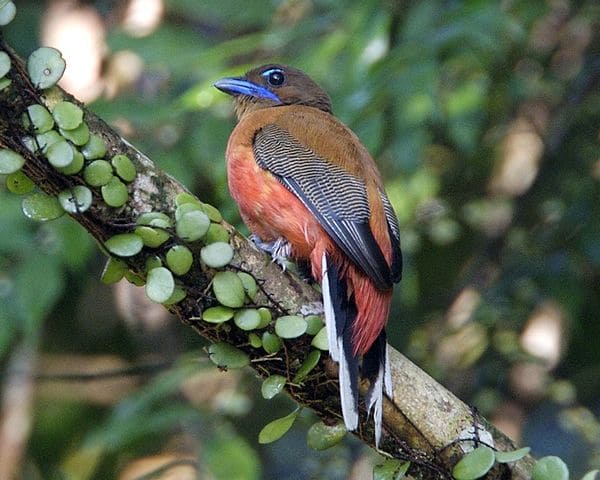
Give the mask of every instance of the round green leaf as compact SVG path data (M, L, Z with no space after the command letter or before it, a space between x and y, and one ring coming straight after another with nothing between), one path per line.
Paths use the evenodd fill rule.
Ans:
M220 223L223 219L221 214L218 209L211 205L206 203L201 203L201 208L205 212L212 222Z
M171 296L165 302L161 302L165 305L172 305L178 303L184 299L187 295L186 291L182 288L177 286L175 286L174 290Z
M249 364L250 360L247 354L241 350L225 342L219 342L209 346L208 351L210 360L221 368L241 368Z
M327 331L326 327L322 327L320 331L315 335L311 343L311 345L320 350L327 351L329 347L328 342Z
M54 120L52 116L48 110L42 105L37 104L33 104L27 108L28 116L35 129L36 133L44 133L52 129L54 125Z
M228 264L232 259L234 254L234 250L228 243L220 242L216 242L206 246L201 249L200 254L202 260L208 267L215 268L221 268Z
M160 267L163 266L162 259L157 255L150 255L145 261L145 271L148 271L154 268Z
M260 323L260 315L256 309L240 309L235 313L234 318L234 322L238 328L242 329L247 331L256 329Z
M36 135L35 140L38 144L33 143L33 148L29 151L35 152L39 149L45 154L50 146L55 143L60 141L64 141L60 134L54 130L49 131L42 134Z
M258 290L258 286L256 281L253 276L245 272L236 272L242 283L247 296L253 301L255 300Z
M263 381L261 387L261 391L263 398L267 399L271 399L280 393L283 389L286 383L286 378L280 375L271 375Z
M106 248L113 254L123 257L129 257L137 254L143 249L143 242L141 238L134 233L124 233L115 235L107 240L105 243Z
M59 81L65 69L66 65L65 61L59 51L50 47L41 47L33 52L29 57L27 63L27 70L30 78L37 88L46 89L51 87Z
M210 221L207 215L201 211L193 211L183 214L176 222L176 233L181 238L188 241L194 241L203 237L206 233L210 225Z
M22 170L15 171L17 172L12 173L7 176L5 181L7 189L12 193L17 194L23 194L30 193L36 187L32 180L23 173Z
M58 218L64 214L64 211L57 198L41 192L37 192L25 198L22 203L22 212L29 218L38 221L48 221Z
M95 160L88 164L83 171L83 178L88 185L95 187L99 187L108 184L113 177L113 169L110 163L102 159Z
M89 209L92 203L92 191L87 187L80 184L69 189L59 192L58 199L62 207L67 213L76 214L84 212Z
M81 149L82 153L87 160L99 159L105 156L107 150L105 142L102 137L96 134L91 133L87 142Z
M315 335L320 332L323 327L323 322L318 315L310 315L305 318L307 324L307 328L306 333L310 335Z
M190 212L198 211L203 212L201 206L200 202L187 202L177 206L175 212L175 216L176 222L184 215Z
M265 352L269 354L273 354L277 352L281 348L282 344L281 339L276 335L270 332L265 331L262 336L262 345Z
M59 127L59 131L62 137L66 139L71 141L74 145L81 146L85 145L89 139L90 135L89 128L85 122L83 122L75 128L68 130Z
M25 159L19 154L13 151L8 149L0 148L0 174L10 174L15 172L21 169L25 162Z
M222 323L227 321L233 318L235 311L231 308L220 305L218 306L212 307L205 309L202 313L202 319L207 322L212 323Z
M16 14L16 8L15 4L11 1L5 2L0 2L0 26L8 25L14 18Z
M307 445L311 448L318 451L325 450L339 443L344 437L347 431L343 423L337 423L333 425L327 425L322 421L318 421L310 427L307 433Z
M171 225L171 220L165 213L161 212L154 211L150 212L143 213L137 218L136 223L139 225L158 226L156 227L169 228Z
M104 267L103 271L101 275L101 279L102 283L107 284L113 284L121 280L128 269L127 265L122 261L113 257L109 257Z
M220 241L223 242L228 243L230 238L229 232L221 225L216 223L211 223L207 232L205 236L204 241L209 244Z
M272 317L271 311L268 308L264 307L260 307L258 310L259 313L261 318L261 322L257 328L261 329L266 327L271 323Z
M238 308L244 306L245 292L241 281L239 278L234 272L225 271L223 272L217 272L213 278L212 287L216 298L222 305L234 308Z
M64 168L68 166L73 162L74 156L74 151L71 145L66 140L60 140L48 145L45 151L47 159L52 166L56 168Z
M501 463L509 463L517 461L526 456L530 451L530 447L525 447L520 449L512 451L502 452L496 450L495 455L496 462Z
M126 185L122 182L114 175L107 184L101 187L101 192L103 199L106 203L108 205L112 207L121 207L127 202L129 193Z
M135 228L134 232L141 237L143 242L145 246L152 248L156 248L166 242L170 237L169 233L165 231L160 229L156 229L148 226L139 226Z
M275 331L278 336L282 338L289 339L298 337L304 334L307 328L307 323L304 318L296 315L281 316L276 320L275 327Z
M260 444L266 444L274 442L283 436L292 426L300 410L301 409L297 409L285 417L283 417L275 420L265 425L259 434L258 440Z
M531 479L534 480L569 480L569 472L567 467L563 460L555 456L547 456L538 460L534 466Z
M82 154L75 147L71 145L73 152L73 159L70 164L64 167L58 167L57 170L62 173L66 175L74 175L78 173L82 170L84 163L84 159Z
M177 275L183 275L189 271L193 262L193 256L191 251L186 247L182 245L175 245L169 249L166 255L166 263L170 270ZM137 227L140 228L149 228L147 227Z
M315 368L319 361L322 353L318 350L312 350L308 355L306 359L303 363L299 368L294 378L293 379L293 383L301 383L314 368Z
M260 336L253 332L249 334L248 338L250 345L254 348L260 348L262 345L262 341Z
M162 303L168 300L173 293L175 286L173 275L166 267L159 267L152 269L148 272L146 280L145 291L149 299L157 303Z
M53 107L52 115L56 123L60 129L69 130L77 128L83 121L83 111L79 106L67 101L60 101Z
M1 51L0 52L0 77L3 77L10 71L11 63L10 57L5 52Z
M187 192L182 192L178 194L177 194L175 198L175 204L176 206L180 206L184 204L185 203L193 203L198 205L199 207L202 203L193 195Z
M475 480L485 475L490 470L494 463L495 459L494 451L490 448L486 446L481 446L466 454L456 465L455 465L452 472L453 476L456 480Z
M118 176L126 182L130 182L134 180L137 174L135 167L133 163L129 158L129 157L123 154L117 154L110 160Z

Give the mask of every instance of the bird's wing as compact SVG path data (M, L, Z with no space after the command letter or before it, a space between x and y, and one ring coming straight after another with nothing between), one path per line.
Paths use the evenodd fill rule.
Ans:
M402 276L402 258L400 240L400 227L394 210L386 194L383 190L380 190L380 197L382 201L387 222L389 235L391 240L392 250L391 281L395 283L399 282Z
M369 224L370 212L366 186L362 180L320 157L310 149L302 144L285 129L272 123L264 126L257 132L254 139L253 152L259 166L273 174L281 183L300 199L307 208L317 219L339 248L374 281L378 288L385 289L391 287L393 275L382 252L374 237ZM399 228L387 197L383 193L384 210L389 223L391 214L395 218L388 228L395 236Z

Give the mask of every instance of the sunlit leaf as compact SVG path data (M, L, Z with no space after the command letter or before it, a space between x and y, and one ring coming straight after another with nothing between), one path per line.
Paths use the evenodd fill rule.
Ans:
M273 374L266 378L262 383L261 387L261 391L263 398L267 399L271 399L282 391L286 383L286 378L280 375Z
M145 288L146 294L152 301L159 303L164 303L170 298L174 291L175 285L173 276L170 270L164 267L157 267L149 271L147 275Z

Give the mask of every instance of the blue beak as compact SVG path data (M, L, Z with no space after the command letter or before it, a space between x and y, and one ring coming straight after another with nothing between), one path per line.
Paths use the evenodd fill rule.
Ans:
M244 95L273 101L279 104L282 103L278 96L266 88L262 86L240 78L231 77L233 78L223 78L214 83L214 87L230 95Z

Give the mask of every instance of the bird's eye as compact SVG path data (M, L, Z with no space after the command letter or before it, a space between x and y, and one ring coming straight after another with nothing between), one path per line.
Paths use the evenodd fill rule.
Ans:
M281 69L269 69L262 74L263 77L265 77L269 85L276 87L281 86L285 81L285 75Z

